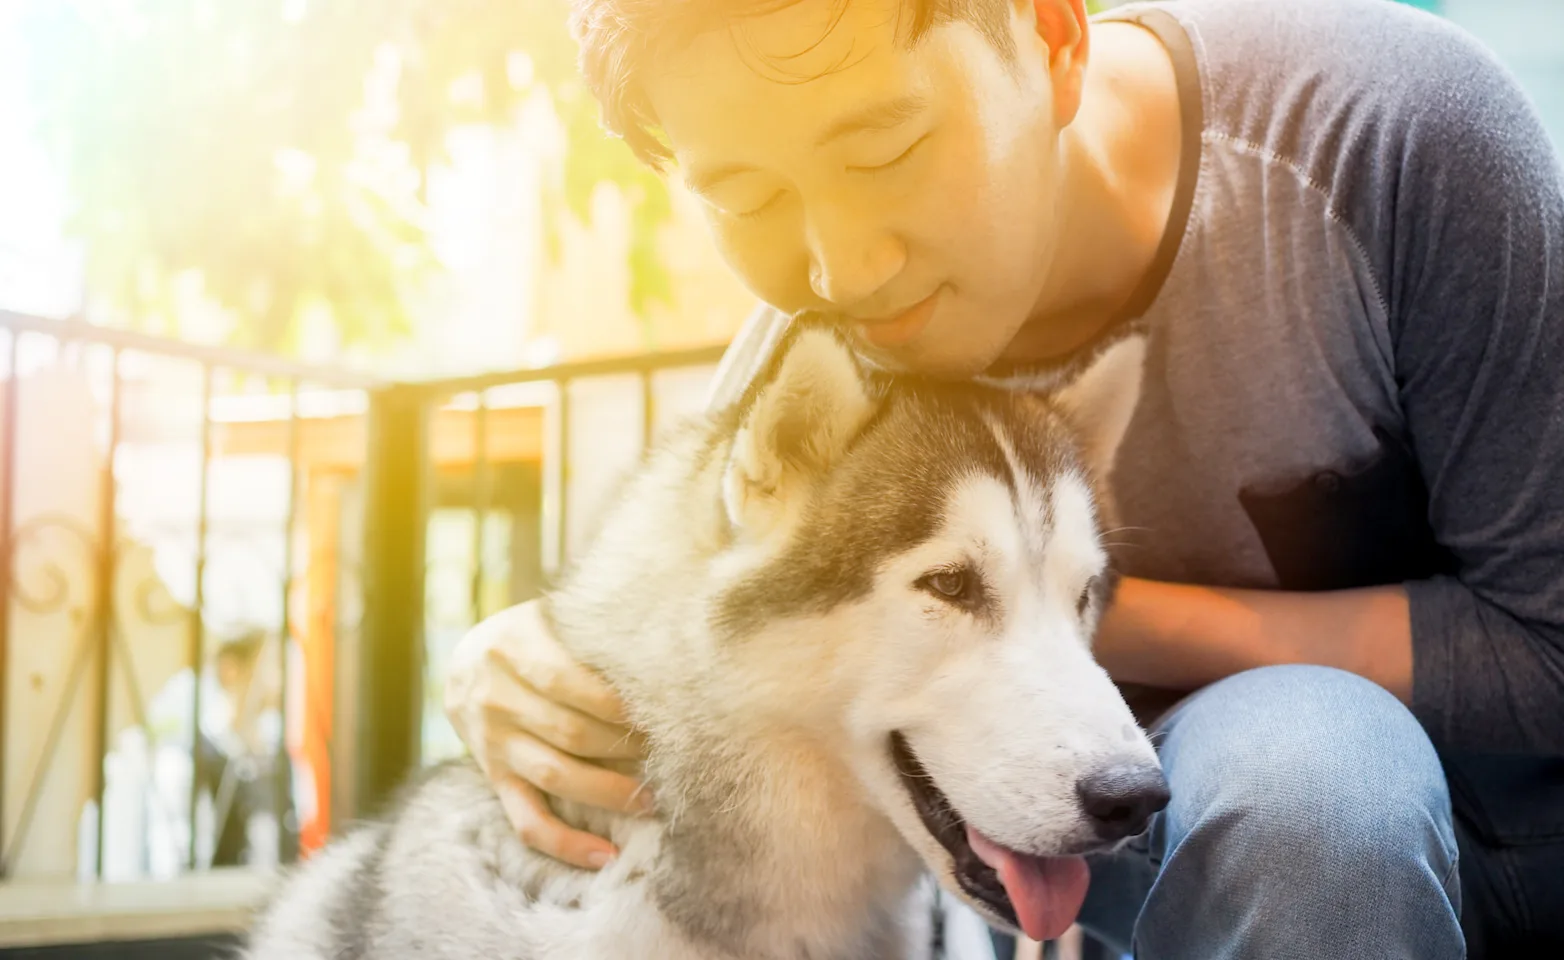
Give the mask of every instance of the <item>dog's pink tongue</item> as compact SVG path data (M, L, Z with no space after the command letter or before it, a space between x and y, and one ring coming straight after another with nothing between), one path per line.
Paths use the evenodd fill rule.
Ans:
M1081 857L1033 857L1023 855L995 844L969 826L967 832L969 843L978 857L996 871L1015 909L1022 928L1035 941L1055 940L1064 934L1074 922L1084 901L1089 881L1089 869Z

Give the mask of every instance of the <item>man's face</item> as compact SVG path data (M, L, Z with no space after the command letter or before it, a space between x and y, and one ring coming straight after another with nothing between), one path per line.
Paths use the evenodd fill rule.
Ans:
M1010 61L970 23L937 25L910 50L898 34L899 0L801 0L775 11L722 24L672 52L648 72L648 94L687 183L703 200L718 246L731 267L757 296L783 311L816 310L844 318L871 357L888 366L959 377L978 373L1000 355L1038 301L1056 245L1057 131L1047 48L1035 28L1029 2L1010 10L1016 54Z

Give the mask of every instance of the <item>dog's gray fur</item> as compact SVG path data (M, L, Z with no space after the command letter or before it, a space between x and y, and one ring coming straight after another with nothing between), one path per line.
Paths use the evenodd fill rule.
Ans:
M346 835L299 869L252 933L251 960L401 960L415 958L658 958L662 960L900 960L924 955L929 873L996 924L1008 923L954 882L952 859L919 823L882 749L890 729L903 730L964 819L1008 845L1044 856L1087 846L1071 787L1083 768L1128 756L1154 764L1152 751L1086 648L1111 582L1103 574L1101 481L1134 405L1139 344L1126 343L1056 397L880 377L866 373L834 333L804 325L739 405L674 433L649 456L568 580L548 598L549 618L563 645L613 683L651 746L643 774L660 804L655 820L556 803L562 819L610 838L623 854L600 874L571 868L525 848L514 835L489 785L469 762L440 766L409 788L388 821ZM1010 564L954 610L906 587L923 552L955 545ZM1074 537L1074 554L1054 544Z

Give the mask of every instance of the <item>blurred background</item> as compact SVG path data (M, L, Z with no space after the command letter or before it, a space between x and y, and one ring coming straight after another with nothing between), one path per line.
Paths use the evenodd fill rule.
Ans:
M406 770L461 751L439 708L439 681L449 648L478 617L532 596L588 532L594 512L657 426L697 408L722 349L754 304L718 260L690 196L645 170L599 129L596 108L578 78L561 0L0 0L0 551L10 566L0 577L0 956L205 956L241 925L271 869L316 850L333 831L372 809ZM1559 0L1418 0L1484 39L1521 78L1557 142L1564 144L1564 3Z

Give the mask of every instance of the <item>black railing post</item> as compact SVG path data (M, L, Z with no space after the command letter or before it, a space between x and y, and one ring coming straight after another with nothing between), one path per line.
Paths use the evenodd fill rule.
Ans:
M18 388L18 363L17 359L19 334L13 331L10 335L7 356L7 368L3 389L0 393L0 423L3 427L3 443L0 447L0 565L0 631L0 786L5 783L7 735L7 703L6 692L9 683L8 668L10 660L10 584L14 566L14 557L12 501L15 477ZM0 794L0 882L6 878L9 869L3 855L7 848L3 796Z
M550 573L552 577L559 577L568 568L569 542L570 531L567 513L569 505L569 490L572 478L571 443L572 434L571 417L571 379L562 377L555 381L558 393L559 458L556 474L558 481L555 522L556 526L557 546L554 568Z
M475 409L474 432L474 454L471 467L472 489L471 505L473 520L473 551L470 590L471 618L474 625L484 618L484 588L486 568L486 547L485 526L491 495L488 456L488 406L485 392L479 390Z
M101 476L99 527L102 539L98 556L98 572L95 580L96 594L93 606L97 639L97 680L95 688L100 712L96 741L96 755L92 778L96 808L96 824L94 874L101 880L103 876L106 819L105 802L106 776L105 766L112 732L111 687L112 632L115 628L114 595L117 551L115 470L120 439L121 402L120 351L115 347L111 353L111 380L109 436Z
M273 802L277 827L278 865L295 861L297 854L296 837L290 838L288 821L292 811L293 771L288 739L288 715L289 655L293 634L293 621L290 615L294 573L294 533L297 519L300 481L300 383L296 377L289 382L289 413L287 433L288 487L282 541L283 545L278 662L279 691L278 695L279 735L274 763Z
M214 389L215 371L211 364L204 364L202 370L200 463L197 512L194 579L194 599L189 618L189 659L193 678L191 692L191 778L189 791L188 870L197 869L199 837L198 806L201 784L199 773L200 759L203 755L202 702L206 631L205 577L208 558L209 495L212 449L212 401ZM213 845L222 828L221 823L214 823Z
M419 763L423 672L425 536L429 462L427 456L428 405L425 392L403 385L374 390L370 400L366 481L364 567L365 617L359 651L354 772L356 815L372 814Z

